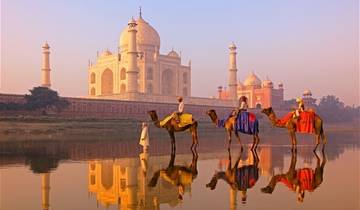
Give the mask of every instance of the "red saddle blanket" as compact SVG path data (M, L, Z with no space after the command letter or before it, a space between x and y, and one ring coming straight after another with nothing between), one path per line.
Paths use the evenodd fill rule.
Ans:
M311 111L303 111L305 112L301 112L299 117L297 119L296 126L296 130L297 132L306 133L313 133L314 131L315 112ZM290 112L282 118L277 120L277 124L280 125L284 125L290 120L292 120L294 113L295 112Z

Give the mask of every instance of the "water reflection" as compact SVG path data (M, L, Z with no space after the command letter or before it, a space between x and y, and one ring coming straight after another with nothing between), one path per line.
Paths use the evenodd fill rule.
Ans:
M213 176L211 180L206 186L212 190L216 188L219 179L224 180L230 187L230 209L236 209L237 197L237 191L239 191L242 202L246 204L247 194L247 190L253 187L259 178L259 159L256 150L250 150L249 155L245 161L241 161L242 149L240 152L235 162L234 166L232 166L231 157L231 153L228 149L228 161L226 171L222 171L216 172Z
M297 151L292 151L291 156L291 160L289 168L287 172L274 175L267 186L261 189L262 192L272 194L276 186L279 182L283 184L289 188L289 189L297 194L297 202L303 202L305 195L305 191L313 192L323 181L324 173L324 168L327 161L324 150L322 150L322 162L316 152L313 153L317 161L315 169L307 167L296 169L297 157Z
M166 163L166 157L158 157L150 158L147 152L139 154L139 159L135 158L126 158L111 160L101 160L89 161L89 178L88 189L90 193L96 197L97 202L106 207L112 205L116 205L121 209L160 209L160 204L167 203L171 206L176 206L182 198L185 192L190 190L192 181L196 178L197 172L197 160L198 156L196 152L193 152L193 157L189 166L183 165L175 165L175 153L171 153L169 162L167 168L158 168ZM160 176L163 179L157 184ZM149 174L154 174L150 178Z
M261 145L256 153L246 149L242 154L237 151L227 152L223 141L216 139L203 139L199 153L189 151L187 139L178 141L177 153L170 153L170 141L153 140L149 152L142 152L136 141L85 141L23 142L12 142L0 143L0 172L2 176L2 187L7 191L2 196L1 209L57 209L65 203L70 210L74 199L62 197L76 197L76 205L81 209L169 209L169 206L186 209L198 209L199 206L208 205L206 209L236 209L238 203L246 202L244 207L248 209L261 209L261 204L272 205L278 209L285 209L284 205L295 205L297 198L307 207L328 206L325 200L331 195L329 189L340 188L344 191L351 191L356 193L339 195L339 201L348 202L351 210L357 203L357 198L350 196L358 195L355 187L358 182L358 175L346 176L357 171L358 167L339 167L350 163L359 153L358 137L344 138L347 134L330 136L331 142L324 153L313 154L311 146L303 145L298 148L298 153L292 153L289 147L275 144L280 140L273 140L274 144ZM18 194L29 199L20 202L12 202ZM347 176L342 185L338 186L338 177ZM333 164L323 172L327 161ZM308 198L311 191L316 191L316 196ZM215 191L205 189L206 183L210 189L216 187ZM218 179L223 179L227 184L221 182L217 183ZM285 136L282 141L288 141ZM272 192L271 196L266 194ZM89 193L90 197L85 196Z

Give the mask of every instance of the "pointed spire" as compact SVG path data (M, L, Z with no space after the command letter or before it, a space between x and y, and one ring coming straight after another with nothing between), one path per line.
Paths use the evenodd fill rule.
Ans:
M139 10L139 19L142 19L142 9L140 5Z

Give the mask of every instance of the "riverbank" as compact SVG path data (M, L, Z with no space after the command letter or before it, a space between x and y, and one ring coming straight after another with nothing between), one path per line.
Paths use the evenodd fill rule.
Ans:
M22 116L20 117L0 117L0 141L37 140L54 140L58 139L65 140L99 140L103 139L116 140L121 140L138 139L141 128L141 121L130 119L75 119L52 117L47 116L31 117ZM208 121L199 121L199 132L203 137L215 135L223 138L225 135L224 129L220 128L216 129L209 119ZM325 124L325 132L360 132L360 126L355 123L337 123L335 124ZM280 128L274 128L267 119L260 119L260 133L275 133L284 132L284 130ZM161 138L168 137L166 130L155 128L150 121L148 121L150 125L150 135L156 138ZM176 134L181 138L188 135L188 132Z

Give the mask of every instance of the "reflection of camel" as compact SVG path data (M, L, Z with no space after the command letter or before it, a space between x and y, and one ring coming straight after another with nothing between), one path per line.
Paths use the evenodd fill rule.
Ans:
M213 190L216 188L217 182L220 178L229 184L231 188L231 191L235 194L234 199L230 200L232 201L231 205L232 207L236 205L236 193L238 190L241 192L242 202L245 203L246 201L246 195L247 189L252 188L258 180L259 176L259 167L258 169L259 159L256 150L251 150L251 159L253 159L253 163L241 166L240 168L238 167L241 157L242 149L233 167L231 167L231 154L229 149L228 151L228 158L229 162L227 168L225 172L224 171L216 172L213 176L211 180L206 186Z
M322 183L323 179L323 174L325 165L327 161L324 150L322 150L322 163L316 152L314 152L317 162L315 170L308 168L295 169L296 165L297 158L297 154L296 150L292 152L291 163L289 169L287 173L283 174L274 175L267 186L260 190L264 193L269 193L271 194L274 190L277 183L280 182L284 183L288 188L297 193L299 202L303 202L305 194L305 190L312 192Z
M292 143L292 148L295 149L297 144L296 136L295 133L296 133L297 119L292 118L285 123L283 124L279 124L279 121L276 116L274 111L273 111L272 107L268 107L270 108L263 109L261 112L268 116L269 120L271 121L274 126L278 127L287 128L289 132ZM314 149L314 151L315 151L320 143L320 138L322 139L323 145L323 149L327 141L325 137L324 131L323 128L323 122L321 118L317 115L315 115L314 127L316 138L316 145Z
M183 199L183 195L185 190L185 186L191 186L192 182L196 178L198 173L197 168L197 164L198 156L197 152L192 150L192 154L193 156L191 164L188 166L179 165L175 165L175 152L171 152L171 157L167 168L161 169L155 172L151 180L148 185L150 187L155 187L157 183L160 176L165 180L172 184L173 185L178 187L179 193L178 197L181 201Z
M171 142L172 150L174 150L176 149L175 140L175 132L179 132L184 131L188 129L190 129L190 130L192 137L192 142L191 149L193 149L194 145L196 149L196 147L198 143L197 129L197 125L198 125L197 121L193 119L193 120L192 124L187 125L183 127L179 127L178 124L174 118L173 118L167 122L164 126L160 127L160 122L157 115L156 111L153 110L148 112L155 126L159 128L165 128L168 132L171 138Z
M238 141L241 146L241 148L243 148L241 144L240 135L239 137L238 131L234 131L234 129L236 121L236 116L230 116L225 122L224 126L227 133L228 139L229 145L228 143L228 148L230 148L231 142L231 138L233 130L235 134L235 135L238 140ZM212 122L216 124L216 126L218 122L218 118L215 110L210 110L208 111L207 112L207 116L208 114L212 121ZM258 136L258 130L255 134L251 134L253 135L253 144L251 148L252 149L256 149L257 145L258 145L260 140Z

